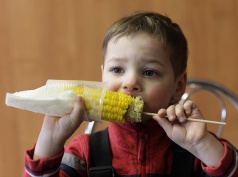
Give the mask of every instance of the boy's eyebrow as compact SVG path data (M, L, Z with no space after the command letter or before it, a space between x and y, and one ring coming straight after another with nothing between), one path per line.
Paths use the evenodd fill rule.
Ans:
M151 64L149 63L156 64L157 64L163 67L165 66L165 64L157 59L151 58L143 58L142 61L146 63L147 63ZM116 61L117 62L121 62L128 61L128 59L126 58L117 58L111 57L113 58L109 58L106 62L106 63L115 62Z
M153 63L151 64L155 63L153 64L158 64L164 67L165 65L165 64L157 59L151 58L152 59L145 58L141 60L144 61L147 63Z
M125 58L112 58L114 57L110 58L105 62L108 63L112 62L117 61L115 62L122 61L127 61L127 59Z

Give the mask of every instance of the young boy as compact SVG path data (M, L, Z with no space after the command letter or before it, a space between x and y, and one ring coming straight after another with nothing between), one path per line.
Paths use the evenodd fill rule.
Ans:
M187 42L181 30L178 25L172 22L169 18L156 13L144 12L140 12L125 17L113 24L108 30L103 41L103 52L104 62L102 68L102 82L108 82L108 90L125 93L134 97L141 96L144 101L144 111L149 112L158 112L158 115L153 117L142 115L142 123L132 123L128 122L121 124L110 122L108 130L111 153L111 162L117 176L127 176L131 177L140 176L171 176L181 176L181 174L173 174L174 167L173 163L178 159L173 148L176 144L190 152L195 157L190 168L192 172L191 176L238 176L237 164L238 162L238 156L236 150L232 148L227 141L217 138L208 131L204 123L192 122L186 122L187 117L191 117L199 119L204 119L197 106L191 100L187 101L183 104L177 104L185 90L187 77L186 71L187 59ZM22 176L77 176L86 177L91 166L91 160L89 142L89 135L82 135L76 136L72 142L66 147L64 147L65 142L75 131L81 125L84 112L84 103L81 97L77 97L74 104L74 108L71 113L60 118L55 117L45 116L41 131L36 144L32 149L26 151L25 158L25 168ZM191 163L185 162L179 165L184 166ZM164 117L168 115L168 119Z

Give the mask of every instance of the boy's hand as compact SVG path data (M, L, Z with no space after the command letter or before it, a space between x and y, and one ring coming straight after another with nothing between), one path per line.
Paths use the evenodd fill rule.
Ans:
M190 117L199 119L203 119L202 115L197 107L192 101L188 100L183 104L172 105L167 108L167 110L165 109L160 109L158 113L158 117L154 117L160 124L163 127L167 134L169 138L173 140L176 143L186 149L188 149L189 148L191 144L198 142L205 137L208 133L205 123L191 122L186 122L187 117ZM168 119L163 118L167 115Z
M65 143L68 138L75 132L82 122L85 115L84 101L81 97L77 97L74 103L74 107L71 113L64 116L60 118L59 117L45 116L40 134L37 141L33 158L36 159L46 157L52 157L56 155L61 151L62 151Z
M199 119L204 119L200 111L196 105L190 99L183 104L172 105L165 109L160 109L158 112L158 116L153 117L162 127L165 131L169 138L177 144L189 151L202 161L209 166L218 166L220 161L224 154L224 149L221 143L212 135L208 131L205 123L198 122L194 122L186 121L188 117ZM168 115L168 119L164 117Z

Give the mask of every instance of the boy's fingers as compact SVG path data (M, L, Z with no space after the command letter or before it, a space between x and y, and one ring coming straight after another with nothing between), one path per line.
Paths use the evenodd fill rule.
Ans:
M178 104L178 106L177 104L175 108L176 116L177 116L179 121L182 123L184 123L186 120L186 116L184 110L185 112L184 107L184 105L180 104Z
M162 109L164 108L160 109L158 112L158 116L160 117L164 117L168 115L167 114L166 109Z
M184 106L185 112L187 116L191 114L192 112L193 107L196 106L191 100L187 100L184 104Z
M170 136L171 138L172 130L173 126L172 125L166 118L162 117L159 116L164 115L165 117L166 113L166 110L161 110L157 113L159 114L155 116L153 116L154 121L155 119L165 131L169 138Z
M81 122L83 118L85 112L84 103L83 99L80 97L76 97L74 104L74 107L70 115L70 120L71 118L72 122Z
M202 118L203 120L203 117L199 109L195 103L193 101L189 100L184 103L184 107L187 117L191 116L191 113L193 117L191 118L195 118L197 117L201 119Z
M167 110L167 116L170 121L175 121L176 119L175 109L175 105L172 105L168 107Z

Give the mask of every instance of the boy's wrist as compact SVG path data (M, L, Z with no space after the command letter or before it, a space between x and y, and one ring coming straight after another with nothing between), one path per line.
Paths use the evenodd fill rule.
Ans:
M55 138L54 136L45 132L41 132L38 138L35 149L33 159L37 159L47 157L53 157L61 152L64 147L66 140L60 139Z
M218 141L212 134L208 133L207 134L199 143L194 146L195 151L193 154L198 158L205 164L208 166L214 166L214 167L218 166L220 161L222 158L224 154L224 148L221 142Z

